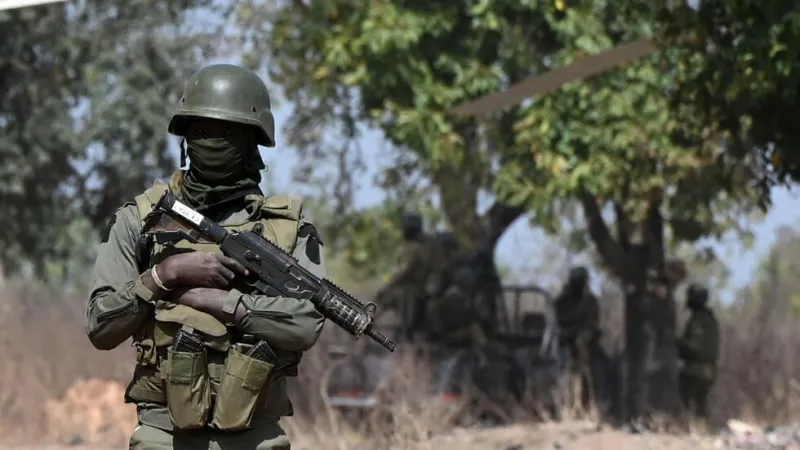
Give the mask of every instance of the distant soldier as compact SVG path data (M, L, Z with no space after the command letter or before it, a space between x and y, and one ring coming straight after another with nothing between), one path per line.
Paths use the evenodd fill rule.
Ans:
M584 407L588 407L592 396L591 391L591 370L594 353L598 351L600 334L598 298L590 291L589 282L589 272L585 267L579 266L571 269L566 283L556 300L555 307L562 345L570 352L570 370L573 376L577 377L580 384L581 400Z
M469 348L482 348L486 343L494 325L496 301L501 288L499 276L494 265L492 254L481 249L462 251L457 245L452 235L442 233L439 237L442 244L447 268L442 275L439 288L427 304L426 313L429 325L429 334L432 340L452 349Z
M687 294L687 306L691 311L691 315L685 327L683 337L678 340L678 351L682 366L679 376L679 388L681 399L685 407L695 416L704 420L708 419L707 398L711 388L716 379L720 342L720 334L718 322L708 305L709 292L705 287L694 284L689 287Z
M440 281L438 275L443 264L443 249L433 237L424 233L423 218L417 213L406 213L401 222L404 244L401 260L394 275L384 288L377 295L378 301L382 303L382 307L394 309L401 315L404 336L409 339L423 331L425 319L424 315L426 301L435 291Z

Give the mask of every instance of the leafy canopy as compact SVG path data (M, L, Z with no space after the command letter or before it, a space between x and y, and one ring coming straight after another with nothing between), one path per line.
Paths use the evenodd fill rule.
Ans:
M603 205L614 201L619 224L641 221L650 206L666 207L673 237L693 241L705 235L719 233L735 224L741 208L749 208L762 192L752 189L754 174L747 162L727 157L722 150L726 135L710 130L699 143L676 139L691 123L676 119L670 110L692 107L669 103L680 76L682 50L669 50L588 81L572 83L523 107L479 120L453 116L448 112L452 107L577 58L652 33L660 9L634 0L581 2L459 0L450 2L429 2L410 0L374 0L358 2L312 0L267 6L242 1L237 9L249 44L250 59L256 66L265 60L272 78L295 105L294 115L286 130L288 143L299 148L307 163L318 164L326 157L341 158L353 149L342 142L357 137L359 123L380 129L394 148L382 180L387 188L418 176L417 189L432 189L437 193L449 224L464 241L479 242L488 235L494 239L525 210L535 211L535 220L555 232L561 209L572 199L582 199L588 216L600 217ZM344 137L331 146L321 144L325 131L334 128ZM478 203L488 194L498 200L487 210ZM339 175L346 179L353 174L346 166ZM353 243L370 238L364 233L354 236ZM270 39L255 39L269 32ZM617 234L631 231L623 226Z
M694 124L684 118L694 107L671 101L685 69L680 63L684 50L669 49L585 81L570 83L553 93L536 100L522 111L516 126L518 150L506 176L497 187L499 191L532 206L541 220L553 217L552 200L565 197L590 197L601 206L610 201L616 204L618 222L635 222L644 220L649 208L658 205L664 211L672 238L691 242L708 235L718 236L732 227L739 227L743 212L760 203L768 194L758 182L759 173L750 165L750 160L732 157L726 150L729 145L727 134L707 129L702 140L690 141L681 138ZM550 56L554 66L563 66L588 53L597 53L651 34L658 9L641 7L640 2L589 2L550 17L556 37L564 46ZM523 163L527 158L533 158L536 177L530 177L531 167Z
M709 130L728 133L732 142L728 151L740 157L750 156L759 167L764 182L770 184L782 181L800 179L800 131L796 119L800 110L800 47L796 44L800 38L800 11L794 2L775 0L751 1L702 0L694 10L686 5L663 10L659 22L663 29L663 45L683 50L677 63L687 69L680 76L680 87L674 97L675 102L693 106L682 119L696 124L682 136L688 140L699 141Z

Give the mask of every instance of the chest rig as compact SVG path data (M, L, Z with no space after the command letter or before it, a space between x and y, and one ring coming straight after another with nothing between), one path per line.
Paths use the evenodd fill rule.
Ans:
M127 403L145 403L166 404L172 401L165 388L165 381L176 366L167 364L168 358L179 332L197 333L206 349L202 369L196 363L187 365L186 372L204 370L210 382L210 395L216 395L223 375L226 369L226 361L232 347L237 345L243 337L211 315L186 306L166 301L157 301L153 315L148 318L134 337L134 345L137 350L137 362L132 380L127 389L125 399ZM259 195L245 196L247 215L244 219L222 226L229 231L253 230L291 254L296 244L302 201L284 195L265 198ZM213 243L194 243L183 240L169 245L153 244L140 246L140 268L146 270L172 255L195 251L221 253L217 245ZM171 188L167 184L156 182L153 186L134 199L142 222L152 211L156 203Z

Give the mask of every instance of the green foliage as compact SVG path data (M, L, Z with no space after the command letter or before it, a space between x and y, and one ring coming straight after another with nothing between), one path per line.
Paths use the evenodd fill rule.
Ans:
M729 151L740 157L749 156L766 185L787 178L800 179L800 153L797 146L800 141L800 129L796 125L796 118L800 112L800 93L797 81L800 76L800 49L797 44L800 34L800 12L794 2L776 0L750 1L702 0L696 10L685 5L663 10L660 19L664 29L664 45L680 49L678 64L683 69L676 81L679 87L675 96L675 104L690 105L681 117L693 125L685 130L683 139L696 142L713 132L725 132L730 142Z
M536 222L552 232L559 230L559 218L572 199L588 193L601 206L611 201L619 206L620 222L638 222L653 202L665 208L670 239L692 241L739 226L736 219L764 194L753 181L756 177L747 162L727 157L721 146L726 135L711 133L701 142L675 141L690 125L670 114L670 96L679 74L682 52L671 49L588 81L572 83L529 105L478 121L449 115L451 107L578 58L652 33L660 7L630 0L619 2L574 2L564 11L564 3L539 1L483 1L427 2L407 0L374 0L359 2L315 1L264 5L254 2L239 2L238 10L253 65L266 60L271 76L297 108L285 134L309 164L320 164L321 158L355 153L344 141L359 136L359 123L379 129L394 147L382 185L387 188L417 177L412 187L435 188L449 224L464 242L477 243L487 232L487 224L500 221L478 213L478 197L490 192L505 206L520 206L514 219L525 209L534 210ZM360 229L353 241L378 238L371 226ZM344 138L326 146L321 137L332 128ZM343 168L339 176L347 179L354 169Z
M520 79L531 71L530 56L537 54L527 43L547 33L537 26L542 23L538 8L516 2L407 2L378 0L361 2L315 1L263 5L255 2L240 2L238 8L241 24L250 38L250 61L267 61L272 80L282 86L285 96L295 102L294 116L286 131L287 143L300 149L304 161L318 166L346 152L357 153L357 149L341 144L359 135L358 122L380 130L394 148L379 183L389 191L405 184L397 203L431 188L437 193L449 225L466 242L476 243L487 233L486 219L478 214L478 196L493 190L495 167L507 146L513 144L510 119L497 124L508 131L489 141L490 134L475 123L456 124L447 112L449 108L476 95L492 92L503 87L502 78ZM332 130L342 137L327 146L321 137ZM353 170L350 165L340 171L340 176L347 179ZM270 39L261 37L268 32Z
M641 221L654 201L664 202L672 239L694 241L708 235L718 236L735 225L742 211L750 208L763 192L754 189L752 171L738 159L726 157L721 147L721 135L711 135L691 146L673 138L687 126L685 122L676 120L671 113L669 92L673 89L679 69L677 64L680 52L669 49L586 81L571 83L531 104L516 125L520 144L516 160L532 159L538 176L533 178L523 176L532 169L524 162L509 167L509 175L499 178L498 191L531 205L540 219L551 220L554 199L589 193L601 204L612 201L619 205L628 221ZM657 9L637 7L637 2L594 2L548 17L559 41L565 46L552 56L554 66L563 66L588 53L596 53L649 34Z
M40 272L45 270L45 261L56 262L65 256L60 249L64 231L76 220L86 220L95 231L104 227L116 208L173 168L173 160L167 153L166 123L173 104L177 101L186 75L195 70L215 39L215 28L207 24L194 24L186 19L212 6L209 0L145 1L93 1L48 5L0 12L0 83L5 88L0 103L0 152L3 162L0 172L0 228L0 257L7 271L16 271L27 260Z

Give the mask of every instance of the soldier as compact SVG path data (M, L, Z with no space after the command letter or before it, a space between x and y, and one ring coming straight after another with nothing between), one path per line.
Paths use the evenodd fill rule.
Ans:
M585 267L579 266L571 269L566 283L556 300L555 307L562 345L566 347L570 354L570 372L578 379L580 388L582 405L588 408L592 396L591 391L592 382L591 371L594 354L599 348L600 329L598 300L590 290L589 283L589 272Z
M444 248L436 239L424 233L423 220L421 215L417 213L408 213L403 216L402 223L402 229L404 244L400 265L392 278L382 290L378 293L377 298L385 307L397 310L401 316L403 332L408 340L425 334L425 305L427 300L437 287L440 281L444 255Z
M685 327L683 337L678 340L678 351L682 366L679 376L679 389L682 402L690 413L703 420L708 420L707 398L711 388L716 379L717 360L719 355L720 338L719 325L713 313L707 304L709 293L707 289L701 286L694 284L689 287L687 294L687 306L692 313Z
M258 187L263 164L257 146L274 147L274 119L267 87L254 72L230 64L209 65L191 76L167 130L185 139L181 144L182 167L188 151L189 169L175 171L168 184L158 183L116 211L103 238L94 269L94 282L86 312L88 337L98 350L112 350L131 337L138 352L136 365L124 402L137 404L138 422L130 441L130 449L290 449L290 442L277 420L293 413L287 393L286 377L296 376L301 355L315 344L322 330L324 319L311 302L256 294L238 280L246 269L221 253L215 244L183 241L168 247L142 239L143 219L167 190L230 230L253 229L295 256L301 265L320 277L325 275L321 241L314 226L303 217L301 201L284 195L265 198ZM254 357L253 347L270 355L264 361Z
M496 270L491 252L487 253L484 249L461 252L452 246L448 254L447 270L438 289L427 305L427 312L429 331L435 341L455 349L466 348L482 349L490 338L494 325L496 302L501 289L500 280Z

